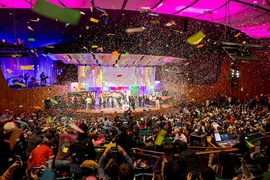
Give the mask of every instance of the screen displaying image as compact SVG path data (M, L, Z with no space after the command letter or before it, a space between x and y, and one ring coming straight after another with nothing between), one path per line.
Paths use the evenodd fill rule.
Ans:
M216 133L214 134L215 138L216 142L222 141L221 140L221 138L219 133Z

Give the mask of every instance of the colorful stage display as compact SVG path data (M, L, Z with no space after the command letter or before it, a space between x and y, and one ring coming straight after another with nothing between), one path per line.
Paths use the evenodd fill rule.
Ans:
M79 88L83 88L87 90L92 87L101 87L107 89L111 87L116 87L143 86L155 86L155 67L110 67L88 66L79 66L78 69L78 84Z

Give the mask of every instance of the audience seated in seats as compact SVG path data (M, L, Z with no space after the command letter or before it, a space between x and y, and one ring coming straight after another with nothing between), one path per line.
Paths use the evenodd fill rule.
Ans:
M244 156L244 155L249 153L249 149L246 144L245 137L245 135L241 135L239 136L238 137L239 143L236 144L231 147L240 149L238 151L239 155L240 154Z
M153 172L157 171L161 172L163 160L166 158L167 160L168 161L172 159L174 155L174 148L169 142L165 142L164 149L164 154L159 157L154 165L154 167L152 169Z
M188 173L192 173L192 176L194 179L199 178L200 164L199 160L197 156L193 150L189 149L186 142L181 142L179 145L179 149L178 162L180 177L183 179L185 179L188 174Z
M208 166L214 170L216 174L216 177L222 179L233 179L235 176L235 172L234 168L230 159L230 157L229 153L223 151L218 154L218 163L213 165L212 161L213 163L214 154L210 154L209 157L209 159Z
M58 151L55 159L54 166L59 172L60 174L65 173L69 174L70 170L70 160L71 162L70 147L71 143L66 141L67 142L59 140ZM74 132L70 129L69 129L63 134L74 134Z
M42 144L35 148L31 153L28 159L27 164L28 173L29 173L35 169L41 169L47 165L49 169L52 169L53 159L54 156L48 140L44 140Z
M3 126L4 134L0 135L0 175L2 175L10 166L16 162L16 160L15 156L18 155L21 157L22 162L26 161L25 151L26 145L25 139L23 134L21 134L19 138L18 138L14 147L11 151L10 148L10 144L9 146L10 138L11 136L14 131L18 129L14 123L12 122L8 122ZM12 176L13 179L19 179L25 174L26 164L23 164L19 167L17 167Z
M212 168L208 167L202 167L200 170L199 176L198 180L216 180L216 175L215 171ZM190 180L194 179L193 176L193 174L192 173L188 173L187 178L186 176L186 180Z
M26 156L27 154L28 158L33 150L34 149L43 142L43 140L42 133L40 129L38 129L35 134L30 137L28 141L26 151Z
M45 135L48 140L49 140L49 144L53 151L54 158L57 154L58 150L58 145L59 141L58 139L59 137L57 133L56 135L56 129L55 129L53 124L50 124L50 128L47 130Z
M241 158L241 162L245 164L249 170L252 175L256 177L257 176L261 176L263 172L262 167L261 169L259 161L261 161L261 157L260 159L256 159L255 154L253 153L251 154L247 154L243 157L245 158ZM243 177L244 173L242 169L242 167L240 167L236 172L237 176L241 178Z
M127 133L128 127L124 126L123 126L121 130L121 133L115 137L115 141L117 146L121 146L130 157L130 154L132 146L132 140L131 136ZM122 164L124 159L118 151L117 156L117 162L118 164Z
M82 180L89 180L87 179L95 180L98 174L98 170L99 166L95 161L91 160L85 160L80 166L80 167L82 170Z
M110 157L111 152L111 148L109 145L105 150L99 161L99 165L98 172L99 179L108 180L133 180L134 177L133 162L131 158L129 156L121 146L117 146L117 150L120 155L124 157L124 161L126 162L119 165L118 165L116 161L111 158Z
M0 180L8 180L12 179L12 176L14 172L16 169L17 168L22 166L23 164L23 162L22 161L18 161L18 160L13 164L6 170L2 176L0 176Z
M179 175L179 167L177 161L174 156L174 147L169 143L167 143L164 148L164 151L165 155L163 159L162 158L161 167L161 174L164 179L169 180L174 180L178 179Z
M213 180L215 176L219 179L243 178L248 179L261 178L268 179L263 172L270 174L269 164L270 150L269 146L263 148L263 140L261 144L264 154L249 154L249 149L246 145L246 135L249 141L255 142L254 138L260 137L263 132L268 131L270 113L268 105L264 105L259 102L251 108L247 102L243 102L233 101L229 104L222 104L215 100L210 100L208 106L192 103L184 108L180 107L169 112L159 113L145 111L143 115L138 117L130 113L128 119L107 117L103 124L104 116L96 118L77 115L72 115L64 110L50 111L23 112L15 114L8 110L3 113L0 117L0 176L5 177L4 173L16 162L16 155L20 155L25 163L28 156L28 167L24 164L16 169L12 175L12 180L20 180L24 178L26 169L28 169L28 179L37 180L42 172L38 173L30 167L36 164L44 169L46 164L53 170L58 177L68 178L70 170L71 179L95 179L97 175L101 178L114 180L140 178L163 180L169 180L177 178L177 180L189 178L196 179ZM239 142L233 146L239 149L232 165L230 161L231 156L223 152L219 154L218 162L213 161L213 155L210 156L211 168L200 168L200 164L204 163L199 161L195 152L187 147L187 136L196 130L199 134L204 132L213 136L214 133L238 135ZM137 147L166 153L159 157L153 169L155 174L147 173L142 175L134 174L131 152L131 147ZM103 145L104 140L109 144L115 142L123 148L118 147L118 155L107 153L100 158L101 152L96 154L93 144ZM10 138L13 132L17 132L17 128L22 133L12 150L10 148ZM167 130L167 134L159 147L154 144L161 129ZM60 141L58 135L66 133L74 134L77 133L76 140L66 140ZM74 129L70 129L70 123L77 125L84 133ZM157 158L153 156L144 156L149 158L147 164L152 164L151 158ZM47 116L51 116L52 121L47 121ZM240 163L239 157L245 157ZM126 127L123 122L130 122ZM174 153L179 154L174 160ZM98 162L102 165L97 165L94 161ZM137 123L144 125L139 127ZM98 152L103 148L97 148ZM52 157L57 154L56 159ZM145 171L150 169L145 167Z
M82 178L82 170L80 167L81 164L86 160L95 160L96 156L96 152L93 144L91 139L87 136L88 128L86 124L84 123L83 123L79 125L79 128L83 130L84 133L78 133L78 136L76 142L71 144L70 149L72 161L70 168L70 171L71 175L74 179L78 179Z

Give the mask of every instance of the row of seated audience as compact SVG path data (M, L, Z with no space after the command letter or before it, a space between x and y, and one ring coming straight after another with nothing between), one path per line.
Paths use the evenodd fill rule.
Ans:
M179 179L202 179L206 180L219 179L268 179L269 151L267 147L264 153L250 153L246 145L246 138L252 134L259 134L270 130L270 120L268 107L258 103L252 110L247 104L236 103L238 104L200 105L192 105L179 109L176 113L166 114L145 113L142 117L133 117L132 112L126 120L118 116L113 119L102 117L95 119L89 117L85 119L77 119L72 116L66 117L63 112L39 111L33 113L23 112L17 115L8 110L0 117L0 174L2 179L12 179L16 180L25 179L52 178L81 180L79 179L133 180L136 176L135 168L150 168L146 161L139 162L134 158L132 148L139 148L164 152L158 159L155 164L151 165L153 172L153 179L174 180ZM191 135L194 131L200 135L205 134L214 138L214 133L225 133L237 136L239 141L233 146L239 149L237 157L231 161L231 157L228 152L223 151L216 155L210 153L208 167L202 167L198 157L194 150L187 148L191 141ZM156 145L155 142L161 130L166 130L167 134L164 141L161 145ZM16 139L15 145L11 148L12 136L17 133L19 129L23 133ZM107 143L107 147L104 151L99 148L103 143ZM70 124L76 124L75 128Z

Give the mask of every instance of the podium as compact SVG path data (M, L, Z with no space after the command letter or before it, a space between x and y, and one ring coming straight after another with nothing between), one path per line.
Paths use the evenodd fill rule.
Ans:
M193 146L207 146L207 134L205 133L206 134L201 134L201 135L195 132L194 132L190 134L190 145Z

